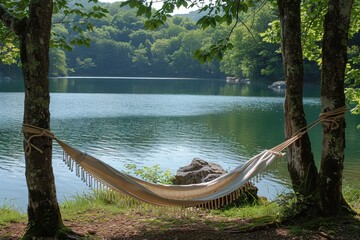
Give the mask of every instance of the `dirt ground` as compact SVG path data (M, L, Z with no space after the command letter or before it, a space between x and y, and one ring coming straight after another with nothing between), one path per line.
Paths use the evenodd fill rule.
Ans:
M173 218L147 216L141 213L135 211L131 213L125 213L110 215L103 214L102 212L90 212L84 217L74 220L70 220L64 219L64 223L75 232L84 236L84 239L108 239L151 240L176 240L231 239L254 239L258 240L265 239L320 239L322 240L335 239L353 240L360 239L360 217L356 216L353 220L341 220L330 228L325 224L317 229L309 230L295 229L292 227L275 224L259 226L255 228L251 228L251 220L239 219L231 219L224 217L212 216L205 214L200 214L195 217L183 217ZM0 240L19 239L25 228L25 223L14 223L7 226L0 227ZM240 231L246 226L246 232Z

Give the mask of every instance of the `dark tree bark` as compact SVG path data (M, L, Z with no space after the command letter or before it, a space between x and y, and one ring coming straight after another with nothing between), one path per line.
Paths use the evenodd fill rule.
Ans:
M2 4L0 7L0 20L19 37L20 43L20 52L23 76L25 84L24 123L40 127L46 129L50 129L50 118L49 105L50 101L48 73L49 71L49 49L51 26L53 4L52 0L29 0L28 17L23 19L19 19L9 13ZM52 139L45 137L36 137L31 140L31 143L42 151L33 150L25 154L26 168L26 178L28 189L28 223L24 238L42 238L46 237L53 238L58 235L64 227L61 216L56 196L54 177L52 167ZM24 133L25 140L29 138L29 134ZM28 144L24 142L24 150Z
M29 17L26 22L26 29L20 36L20 51L22 67L25 85L24 123L30 124L36 126L46 129L50 129L50 118L49 105L50 103L48 74L49 70L49 48L51 28L52 10L52 0L41 0L39 1L31 1L29 8ZM43 153L33 150L25 157L26 161L26 177L28 188L29 199L28 208L28 219L27 234L30 236L45 237L52 237L56 235L57 231L63 227L61 216L56 196L54 178L52 167L52 139L45 137L33 138L32 143L44 152ZM31 137L25 134L26 139Z
M303 108L303 59L301 39L300 0L278 0L278 5L280 17L281 29L281 43L286 83L285 107L285 132L286 138L289 138L296 132L307 125ZM288 148L288 167L294 191L303 195L315 198L318 176L311 148L309 137L306 133L302 138Z
M330 0L328 4L328 9L325 17L324 28L324 35L322 45L322 54L321 89L321 106L323 112L327 112L345 105L344 85L345 69L347 58L348 35L351 9L352 7L352 0ZM342 117L337 120L337 125L330 122L323 123L323 132L321 166L320 173L319 196L319 203L321 211L324 215L336 215L343 206L347 206L342 194L342 184L345 140L345 119Z

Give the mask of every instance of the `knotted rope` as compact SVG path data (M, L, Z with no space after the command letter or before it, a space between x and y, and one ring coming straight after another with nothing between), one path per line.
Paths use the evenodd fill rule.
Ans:
M275 153L276 153L281 156L282 154L283 156L282 151L299 139L305 134L318 124L322 122L322 123L326 123L327 122L332 124L331 129L335 129L339 127L338 121L345 116L346 110L347 112L347 108L345 105L343 106L327 112L320 113L319 118L313 122L295 132L292 136L292 137L288 139L282 143L267 151L269 151Z
M331 123L331 130L334 130L340 127L338 122L340 119L345 117L345 113L348 107L344 106L339 108L327 112L321 113L319 118L320 120L320 122L327 123L325 122Z
M44 152L33 144L31 142L32 139L38 137L44 137L42 136L48 137L52 139L57 139L55 135L49 130L38 127L28 124L23 124L22 127L22 131L23 133L32 134L27 140L24 136L24 139L26 143L25 151L26 155L29 155L31 153L32 149L33 148L37 150L38 152L42 153Z
M346 106L341 106L343 107L340 107L330 111L321 113L319 114L319 118L310 124L300 129L292 135L300 135L300 137L306 133L311 129L321 122L324 123L329 122L327 123L332 123L331 129L335 129L339 127L338 120L339 120L344 117L346 112L347 108Z

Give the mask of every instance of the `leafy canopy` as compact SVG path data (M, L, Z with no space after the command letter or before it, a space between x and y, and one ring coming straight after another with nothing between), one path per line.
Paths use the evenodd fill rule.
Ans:
M51 43L52 47L72 50L72 46L77 45L82 45L89 46L90 42L90 39L84 35L84 30L93 30L93 25L90 20L93 19L99 19L105 17L108 12L106 9L99 4L98 0L54 0L53 13L60 17L53 19L53 27ZM18 62L19 56L19 44L17 36L9 29L0 22L0 47L1 61L6 64L13 64ZM28 18L28 7L31 0L0 0L0 4L15 17L19 19ZM60 24L67 24L72 31L71 38L66 38L59 30L62 28L56 27Z
M185 0L163 0L161 9L155 10L152 7L156 1L138 0L127 0L120 5L123 6L128 6L132 8L137 8L137 16L146 16L145 27L148 29L153 30L164 24L174 11L177 8L183 7L191 9L195 7L199 9L197 12L203 16L197 21L197 25L200 26L204 30L210 27L213 28L221 28L225 26L231 26L227 36L219 40L210 46L209 47L196 50L194 56L202 62L210 61L215 57L222 60L225 51L233 49L233 45L230 41L230 37L236 26L243 22L241 18L241 13L245 13L252 9L256 12L256 9L261 8L267 1L255 0L214 0L216 1L193 0L189 1Z

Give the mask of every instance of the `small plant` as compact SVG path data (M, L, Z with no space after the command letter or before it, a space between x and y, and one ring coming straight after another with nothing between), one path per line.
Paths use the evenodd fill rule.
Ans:
M26 219L26 215L21 213L18 211L13 207L4 205L5 206L0 206L0 227L7 224L14 222L18 222L25 221Z
M350 206L358 212L360 212L360 189L358 188L351 187L349 184L345 183L343 187L343 193L344 197Z
M275 201L280 207L280 212L281 216L283 219L287 219L295 217L305 213L312 203L310 200L311 196L305 196L298 193L291 192L284 194L280 194Z
M127 171L128 175L132 173L137 176L146 181L152 182L153 183L168 184L172 184L172 181L174 177L169 169L165 171L161 170L160 165L158 164L151 167L145 166L143 168L139 168L134 164L126 164L125 167L130 171Z

